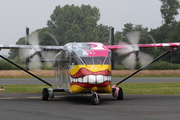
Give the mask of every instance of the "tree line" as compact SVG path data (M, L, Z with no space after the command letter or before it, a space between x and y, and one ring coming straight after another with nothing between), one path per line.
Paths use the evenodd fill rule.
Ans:
M56 6L53 12L50 16L50 20L47 21L47 27L35 30L39 32L39 41L40 45L64 45L69 42L100 42L107 43L109 40L109 26L101 24L97 24L100 18L100 13L98 8L87 5L76 6L72 4L73 5L69 5L61 6L60 5ZM159 0L163 3L160 8L162 19L162 25L154 29L149 29L140 24L135 26L133 23L128 23L124 24L124 28L120 31L116 31L114 35L114 41L117 43L121 41L128 42L127 40L126 33L132 31L141 31L140 39L139 44L152 43L154 42L153 39L158 43L180 42L180 21L176 21L175 17L179 14L178 11L180 5L178 0ZM161 59L163 60L172 63L180 64L180 50L175 51ZM153 48L151 49L142 49L142 51L151 54L155 58L168 49L159 49L157 50ZM9 59L14 59L18 61L18 50L10 50L9 55ZM18 45L25 44L25 37L21 37L16 43ZM52 35L58 40L58 44L53 40L54 38L50 35ZM120 64L120 60L124 57L118 58L117 64Z

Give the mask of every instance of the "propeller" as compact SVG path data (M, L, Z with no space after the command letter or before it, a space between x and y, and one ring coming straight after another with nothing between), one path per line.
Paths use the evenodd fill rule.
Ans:
M48 51L43 51L39 45L39 37L38 32L33 32L29 37L29 41L28 41L31 46L32 44L32 48L30 49L19 49L19 52L20 58L28 58L29 56L30 60L29 63L30 67L34 69L34 68L37 69L41 69L42 63L40 62L45 62L46 65L49 66L51 65L51 63L47 61L51 61L49 60L52 59L56 54L57 53L50 51L52 52Z
M140 31L135 31L131 32L128 32L126 35L127 38L130 43L131 44L129 44L122 42L118 43L121 45L125 45L127 47L123 49L120 49L117 51L119 55L127 55L127 56L124 60L123 59L121 63L127 68L130 69L135 69L137 58L140 62L140 65L143 66L147 64L148 63L153 60L153 57L150 55L146 53L140 52L139 47L137 45L139 41L140 37Z

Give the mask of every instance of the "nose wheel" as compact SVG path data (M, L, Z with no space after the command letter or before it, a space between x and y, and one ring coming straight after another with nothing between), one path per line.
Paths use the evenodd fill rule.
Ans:
M93 95L91 97L91 101L92 105L99 105L100 103L100 97L94 90L92 93Z

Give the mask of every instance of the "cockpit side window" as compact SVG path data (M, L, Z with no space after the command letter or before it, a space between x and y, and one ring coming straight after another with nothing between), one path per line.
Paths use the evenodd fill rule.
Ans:
M82 61L81 61L77 55L73 52L71 54L71 60L72 64L77 65L83 65Z
M108 55L104 64L109 64L107 65L111 64L110 57Z
M110 50L108 55L109 56L107 56L104 64L106 64L110 65L111 63L111 53Z

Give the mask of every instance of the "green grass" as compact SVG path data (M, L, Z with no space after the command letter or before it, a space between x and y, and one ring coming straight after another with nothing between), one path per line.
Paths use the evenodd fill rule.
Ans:
M170 83L123 83L118 86L123 88L124 95L125 94L133 94L150 95L180 95L180 82L174 82ZM25 85L3 85L5 91L0 91L0 93L41 93L43 88L49 88L49 86L45 85L35 85L27 84Z
M170 83L171 82L167 83L123 83L120 85L119 86L123 88L124 94L133 94L154 95L180 95L180 82L174 82Z
M147 77L180 77L180 75L173 75L175 74L168 75L164 74L166 75L144 75L140 74L142 75L135 75L130 78L134 78ZM128 76L129 75L114 75L116 76L112 76L112 78L124 78Z
M43 88L49 88L49 86L45 85L35 85L29 84L25 84L23 85L1 85L5 90L4 91L0 91L0 93L41 93Z
M29 76L25 76L21 77L17 76L11 76L9 77L0 77L0 79L37 79L35 77ZM54 77L48 77L44 76L46 77L42 76L37 76L40 78L56 78Z

